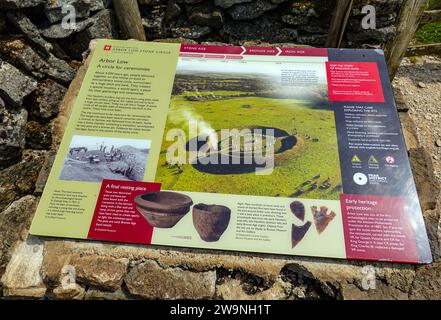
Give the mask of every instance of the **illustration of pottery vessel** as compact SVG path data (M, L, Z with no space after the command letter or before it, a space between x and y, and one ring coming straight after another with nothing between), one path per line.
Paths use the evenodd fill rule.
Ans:
M218 241L227 228L230 220L231 211L228 207L219 205L214 205L198 204L193 207L193 224L196 229L202 240L209 242L213 242Z
M137 209L143 216L151 226L159 228L172 228L188 213L193 202L191 198L186 195L174 192L164 191L159 191L157 192L146 193L137 196L134 200Z

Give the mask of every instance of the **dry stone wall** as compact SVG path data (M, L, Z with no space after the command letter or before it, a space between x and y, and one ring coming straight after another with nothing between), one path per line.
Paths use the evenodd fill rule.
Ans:
M272 43L279 43L284 42L315 46L324 46L329 28L332 14L336 1L320 0L288 1L282 0L138 0L140 7L147 38L151 40L166 38L185 38L200 42L223 42L233 44L242 44L248 41L260 41ZM383 47L386 42L394 37L396 30L394 25L403 0L356 0L353 8L344 41L345 47ZM361 26L361 21L364 16L362 9L365 4L373 4L377 9L377 30L364 30Z
M340 261L320 259L198 250L109 244L83 241L51 240L28 236L28 230L87 66L81 67L89 51L89 40L96 38L118 38L118 30L110 2L103 0L62 0L76 7L78 25L72 31L60 28L61 8L52 1L40 0L0 0L0 279L0 298L70 299L207 298L234 299L297 299L310 298L349 299L366 298L411 299L439 298L441 290L440 272L438 184L434 181L430 158L420 144L405 102L397 91L398 106L422 202L433 254L436 260L434 264L421 267L393 264ZM232 0L139 0L146 34L150 40L193 42L211 41L237 44L267 42L288 45L295 43L323 46L329 24L331 7L328 1ZM381 46L395 33L394 24L401 1L356 1L344 40L347 47ZM378 5L379 29L375 31L360 30L360 2ZM363 267L369 264L376 269L377 289L366 291L362 288ZM75 282L64 283L69 275L70 270L75 270Z

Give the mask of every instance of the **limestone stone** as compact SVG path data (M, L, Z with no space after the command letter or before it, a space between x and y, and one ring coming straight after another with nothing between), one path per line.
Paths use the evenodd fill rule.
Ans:
M222 32L229 37L229 41L235 43L242 45L245 41L268 42L289 42L291 43L297 40L298 34L297 29L287 28L279 21L277 16L273 15L263 15L262 17L248 21L237 21L228 19L223 27Z
M228 300L282 300L288 298L288 294L291 289L287 284L280 279L273 284L269 289L261 291L257 293L252 295L248 294L244 291L243 285L240 280L236 279L230 278L221 283L216 286L216 296L221 299Z
M33 102L31 112L34 115L43 119L47 119L52 117L58 114L61 102L67 90L66 88L52 80L47 79L38 83L37 88L32 97Z
M43 163L45 156L45 151L35 150L25 150L23 154L23 159L18 163L0 171L0 194L2 195L0 198L0 212L16 200L27 194L31 194L34 189L36 180Z
M210 33L211 32L211 28L207 26L203 26L193 25L195 26L186 27L182 27L172 28L172 33L173 37L183 38L196 39L200 38Z
M0 96L5 102L17 107L21 106L25 97L35 90L37 86L37 81L27 76L18 69L12 65L4 61L0 60Z
M129 298L125 292L120 288L119 288L115 291L105 291L92 287L87 290L85 297L84 298L84 299L89 300L125 300L129 299Z
M220 9L215 7L210 3L201 3L203 4L196 5L188 8L187 13L190 22L202 26L207 26L216 28L220 28L224 24L225 20L224 12Z
M252 2L254 0L215 0L214 2L216 6L218 6L224 8L228 8L232 6L237 4L244 3Z
M110 256L77 254L71 251L61 250L60 252L60 247L53 246L54 242L49 242L45 248L42 271L44 281L51 287L56 287L60 285L62 277L62 271L64 266L71 266L75 269L76 282L94 286L101 289L113 291L117 290L121 284L127 268L128 260L125 258L116 259Z
M31 7L34 7L45 2L47 0L0 0L0 9L19 9Z
M73 59L84 60L87 56L89 52L88 47L91 40L101 38L105 38L109 39L118 37L114 15L112 10L106 9L97 12L97 13L89 18L92 24L80 32L78 32L67 38L62 40L61 43L64 49Z
M0 45L0 54L2 54L7 61L19 68L21 68L30 73L36 78L41 79L47 76L62 83L69 83L75 75L75 70L71 67L65 61L58 58L51 54L44 59L29 46L19 39L16 40L2 41Z
M127 268L128 260L123 258L121 259L114 259L109 257L93 256L86 256L84 257L73 257L70 263L75 267L77 274L77 280L80 282L95 286L101 288L111 290L117 290L121 284Z
M52 293L54 299L67 300L80 300L84 299L86 293L85 289L81 286L75 283L73 284L69 284L69 285L65 287L61 286L55 288Z
M81 18L88 17L90 14L91 4L90 0L60 0L56 1L47 1L44 8L44 11L47 18L51 23L55 23L62 20L66 13L63 13L63 7L68 5L74 7L75 11L76 18Z
M419 147L419 143L415 123L407 112L400 112L399 115L403 133L407 149L408 150Z
M420 203L424 211L427 210L432 210L436 208L437 202L437 197L439 196L441 187L439 185L436 181L433 174L434 171L431 157L427 150L422 147L417 148L413 148L409 150L409 156L416 185L418 193L420 199Z
M45 150L50 148L51 144L51 131L52 127L50 122L43 124L39 122L35 121L29 121L26 125L26 148L30 149Z
M8 11L7 16L10 22L18 29L44 54L48 55L53 48L51 44L44 39L40 34L40 32L38 29L24 13L20 11Z
M71 82L74 77L76 73L76 71L65 61L58 58L53 55L50 55L47 60L48 66L49 64L49 69L47 70L47 74L54 79L59 81L64 84L67 84Z
M17 242L24 239L31 222L32 217L37 205L37 200L35 197L28 195L14 202L2 212L0 214L0 276L2 275L12 254L12 250Z
M5 105L0 105L0 170L1 170L18 161L19 161L22 155L22 151L25 145L25 136L26 130L25 128L28 116L28 113L25 109L13 110L6 109ZM0 102L2 102L1 97Z
M407 112L409 109L406 99L401 89L396 87L394 87L394 93L396 105L399 112Z
M215 291L216 275L215 271L195 272L190 271L179 268L162 268L157 262L149 260L136 266L131 269L125 278L125 282L130 293L137 296L144 298L175 299L190 299L209 298L214 296Z
M2 278L3 288L3 293L5 297L42 298L45 294L47 289L43 283L40 273L43 257L43 242L36 238L29 238L29 239L18 244L14 252Z
M46 155L44 160L43 165L38 175L38 177L35 184L34 194L38 196L42 194L52 167L53 163L55 159L56 153L54 150L49 150Z
M416 275L415 279L412 285L410 292L410 299L415 300L441 300L441 261L439 260L434 263L430 265L422 266L417 268Z
M276 9L278 5L265 0L257 0L250 3L243 3L234 6L227 10L231 16L234 20L251 20L260 17L264 13L271 10Z
M60 23L56 23L47 27L40 29L41 34L46 38L51 39L61 39L69 37L71 34L79 32L85 29L93 24L93 20L89 18L84 20L76 22L73 28L66 28Z

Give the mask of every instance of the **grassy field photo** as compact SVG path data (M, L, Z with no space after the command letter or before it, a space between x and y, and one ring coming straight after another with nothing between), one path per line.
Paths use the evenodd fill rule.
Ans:
M162 189L201 192L247 195L325 199L339 199L342 188L334 115L327 105L327 91L323 83L314 87L294 89L282 87L268 71L232 72L223 72L208 70L201 72L178 69L174 85L155 181L162 183ZM194 163L178 164L168 164L166 156L167 150L174 141L166 141L165 136L170 129L178 128L187 133L186 139L188 144L189 120L198 122L200 133L209 132L218 134L221 129L244 128L273 128L277 137L275 144L274 169L270 175L258 175L253 171L226 167L202 166Z

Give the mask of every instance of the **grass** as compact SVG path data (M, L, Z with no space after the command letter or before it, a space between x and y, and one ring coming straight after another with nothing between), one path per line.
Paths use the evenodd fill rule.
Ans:
M416 37L417 44L426 44L441 43L441 23L427 23L419 28L416 33L415 37Z
M177 174L176 170L166 165L166 150L173 142L163 140L156 181L163 183L162 188L185 191L287 197L291 195L307 180L311 180L319 175L318 185L329 177L332 187L327 190L316 189L301 196L307 198L338 199L341 191L337 186L341 185L340 167L333 110L315 109L310 108L308 102L288 99L279 99L259 97L245 97L208 101L187 101L183 95L173 96L168 116L165 133L172 128L181 128L188 136L188 118L192 117L209 125L215 130L256 126L269 126L292 132L294 119L294 125L300 138L308 135L312 139L302 139L301 147L298 147L301 152L280 158L276 167L271 175L257 175L253 173L230 175L223 175L202 173L188 164L181 166L182 173ZM237 95L245 92L226 91L222 92L217 91L216 95ZM313 138L317 138L319 142L313 142Z

